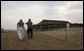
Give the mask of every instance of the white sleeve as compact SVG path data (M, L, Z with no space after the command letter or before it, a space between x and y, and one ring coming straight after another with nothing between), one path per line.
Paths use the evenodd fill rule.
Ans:
M19 25L17 25L17 31L19 29Z

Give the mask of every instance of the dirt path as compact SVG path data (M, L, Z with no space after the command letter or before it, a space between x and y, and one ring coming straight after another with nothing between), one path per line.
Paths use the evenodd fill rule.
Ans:
M83 35L82 37L83 33L82 28L77 28L79 29L76 28L71 29L74 30L73 38L69 33L70 36L69 37L68 35L69 39L68 38L67 44L64 38L63 32L64 34L64 29L57 30L47 31L46 32L40 31L42 32L38 31L40 32L34 32L34 36L32 40L30 38L29 40L25 31L25 34L24 38L21 42L18 38L18 36L16 31L7 33L2 33L1 38L1 50L82 50L83 48L83 42L82 44L83 40ZM59 35L60 32L61 35ZM70 38L70 37L72 37L72 38ZM79 30L79 33L78 31Z

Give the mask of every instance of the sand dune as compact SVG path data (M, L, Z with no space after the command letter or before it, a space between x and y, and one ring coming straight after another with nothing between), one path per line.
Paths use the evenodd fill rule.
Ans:
M83 50L83 28L81 27L73 27L75 28L71 28L68 32L66 41L65 38L65 29L52 30L46 31L34 31L33 39L31 40L32 39L28 39L26 32L25 30L25 35L23 40L21 42L18 38L17 31L14 31L6 33L2 33L1 36L1 50Z

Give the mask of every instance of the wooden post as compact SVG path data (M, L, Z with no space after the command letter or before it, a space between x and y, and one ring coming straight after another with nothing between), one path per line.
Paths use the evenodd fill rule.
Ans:
M65 49L67 49L67 29L65 29Z
M67 29L65 29L65 42L67 42Z

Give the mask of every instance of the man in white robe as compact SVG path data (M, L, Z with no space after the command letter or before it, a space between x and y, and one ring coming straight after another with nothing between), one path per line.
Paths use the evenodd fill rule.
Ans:
M19 39L22 40L24 36L24 24L22 20L20 20L17 25L17 28Z

